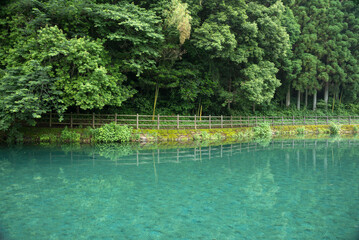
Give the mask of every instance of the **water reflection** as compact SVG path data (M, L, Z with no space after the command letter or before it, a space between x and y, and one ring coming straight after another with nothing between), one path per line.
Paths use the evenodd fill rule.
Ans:
M286 166L288 172L291 168L311 168L316 171L318 165L326 171L331 168L340 166L341 156L344 152L347 154L352 152L354 155L353 149L359 145L359 141L353 140L348 140L336 141L328 139L325 140L296 140L274 141L264 144L256 142L209 146L205 147L201 146L190 148L172 148L162 149L158 148L154 149L141 149L141 147L129 144L102 144L93 146L73 145L51 146L17 146L12 149L0 149L0 154L2 158L0 162L0 167L7 171L11 171L11 163L18 164L24 163L28 164L41 162L41 164L49 164L57 167L62 164L67 165L95 166L102 165L118 166L125 165L133 165L138 167L142 165L153 165L156 182L158 178L156 167L159 164L180 164L186 162L206 162L215 159L227 159L229 169L231 162L242 157L246 157L246 154L251 154L259 161L268 161L269 166L273 160L272 156L276 150L281 150ZM265 152L264 156L259 155L255 157L253 154ZM5 174L3 170L0 174ZM254 160L253 164L257 164Z
M350 140L339 141L325 140L287 140L271 142L265 146L259 143L244 143L181 148L177 147L162 149L143 149L137 146L112 144L92 146L23 146L0 150L0 223L13 239L52 239L98 239L138 239L244 239L289 239L295 236L299 239L352 239L346 236L357 231L359 190L358 167L358 141Z

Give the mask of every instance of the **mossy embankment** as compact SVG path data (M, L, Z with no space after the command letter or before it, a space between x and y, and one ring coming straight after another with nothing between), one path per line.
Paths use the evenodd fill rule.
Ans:
M251 140L253 137L253 128L249 127L244 127L240 128L231 128L199 129L158 129L133 129L130 141L137 142L145 142L143 143L153 142L166 143L166 144L179 142L183 144L194 141L216 141L235 142L247 140ZM306 125L300 126L297 125L293 126L272 126L273 138L318 138L318 136L328 136L331 132L330 125ZM19 130L23 135L23 142L32 143L46 142L61 143L61 135L64 129L60 128L28 127L26 127ZM89 128L75 128L67 130L71 132L78 133L80 136L77 141L81 143L90 143L94 142L91 129ZM350 135L357 132L358 125L340 125L340 135ZM3 140L5 139L5 135L3 134Z

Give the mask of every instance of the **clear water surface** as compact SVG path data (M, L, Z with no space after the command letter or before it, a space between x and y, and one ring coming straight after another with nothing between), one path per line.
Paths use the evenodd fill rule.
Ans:
M289 140L272 142L266 148L258 144L238 144L203 147L143 150L134 150L128 145L74 146L51 147L47 146L0 147L0 239L20 240L65 239L335 239L359 239L359 142L352 140L337 141L329 140Z

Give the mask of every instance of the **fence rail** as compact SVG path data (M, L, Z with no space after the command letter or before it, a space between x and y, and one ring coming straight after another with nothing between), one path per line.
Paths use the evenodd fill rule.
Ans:
M246 127L254 127L261 123L267 123L272 126L297 125L327 125L331 122L338 124L359 124L359 116L281 116L274 116L270 117L266 116L198 116L187 116L175 115L171 116L161 115L156 115L153 119L153 115L138 115L102 114L64 114L64 119L60 122L56 113L44 115L37 123L38 126L47 126L52 127L67 126L71 128L81 126L99 127L105 124L113 122L118 124L131 126L137 129L184 129L223 128Z

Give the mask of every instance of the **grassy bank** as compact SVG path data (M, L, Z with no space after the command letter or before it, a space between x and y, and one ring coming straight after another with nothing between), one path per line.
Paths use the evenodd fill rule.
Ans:
M234 142L236 141L251 140L255 138L254 133L255 128L246 127L241 128L224 128L193 130L195 129L182 129L178 130L168 129L162 129L158 130L150 129L135 129L131 131L131 136L128 141L135 142L150 142L167 143L176 142L185 143L195 141L209 141L213 142L218 141ZM23 136L22 141L28 143L36 143L45 142L58 143L67 142L90 143L96 142L91 128L75 128L71 129L38 127L26 127L26 128L19 129ZM327 135L331 134L333 130L331 125L304 125L302 126L275 126L271 127L271 134L273 138L303 137L303 136L311 138L320 135ZM358 132L358 125L343 125L337 126L340 135L354 134ZM5 137L3 134L3 141Z

